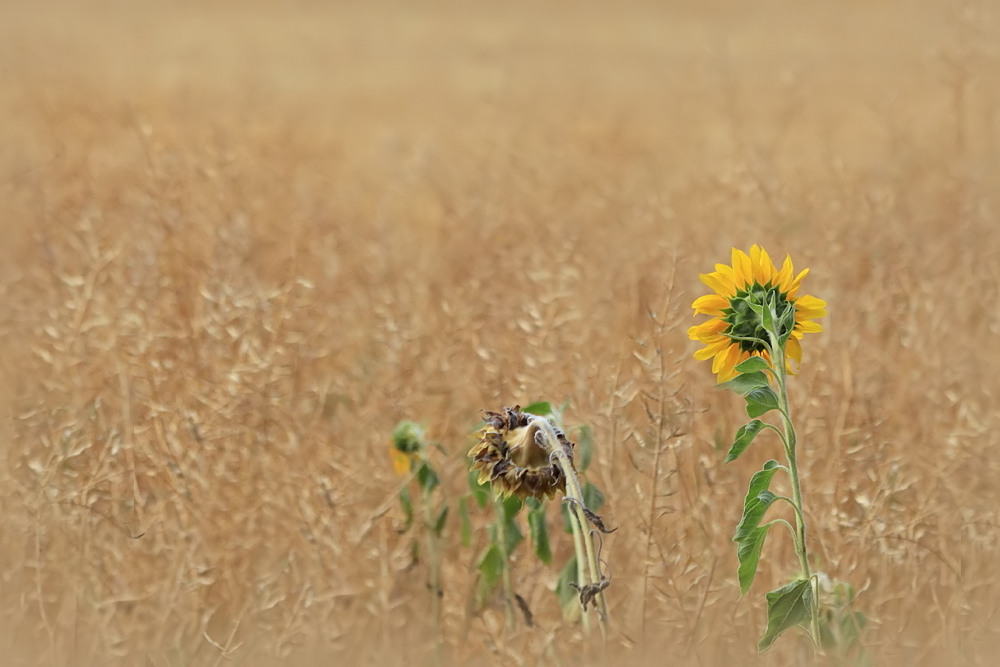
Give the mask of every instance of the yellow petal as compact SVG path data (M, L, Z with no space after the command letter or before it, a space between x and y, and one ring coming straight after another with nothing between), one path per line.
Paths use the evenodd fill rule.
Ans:
M823 331L822 325L817 322L807 320L805 321L797 322L796 329L806 333L818 333Z
M698 298L693 302L692 307L695 311L695 314L703 314L719 316L723 315L722 310L729 307L730 303L729 299L718 294L710 294Z
M804 277L809 273L810 269L807 268L800 272L791 283L788 289L784 290L789 298L795 298L796 293L799 288Z
M782 292L787 293L791 286L791 282L794 271L793 264L790 255L786 255L782 268L778 273L773 284Z
M732 247L732 264L734 275L733 280L737 290L743 288L753 280L753 273L751 261L749 256L741 250Z
M720 295L727 296L732 296L736 293L731 278L719 272L705 274L700 274L700 278L703 283Z
M757 283L763 285L769 283L776 273L776 270L766 250L755 244L751 248L750 255L754 278Z

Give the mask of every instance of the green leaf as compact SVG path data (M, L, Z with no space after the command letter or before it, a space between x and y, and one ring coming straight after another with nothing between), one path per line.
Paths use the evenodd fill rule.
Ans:
M578 576L576 559L575 556L569 560L560 573L556 586L556 590L561 606L564 608L569 604L579 605L579 596L578 592L571 584L577 584L577 574Z
M596 513L604 503L606 498L597 486L589 482L583 484L582 490L583 500L586 508Z
M762 371L767 371L772 370L770 365L763 357L757 356L752 356L736 365L735 370L742 374L747 374Z
M735 377L727 382L717 385L718 389L728 390L744 396L756 389L765 387L769 388L769 382L767 377L761 370L748 373L744 373Z
M496 544L491 544L484 552L476 566L481 576L479 589L477 592L477 597L481 603L493 590L501 578L506 564L500 549Z
M433 534L437 537L441 537L444 528L446 523L449 507L448 505L443 505L439 512L437 517L434 522L432 529Z
M738 568L738 577L742 594L746 594L755 578L762 549L769 527L760 525L766 511L775 498L767 489L774 475L782 467L773 459L765 463L762 470L754 474L751 479L744 503L743 515L732 540L737 542Z
M490 495L490 490L488 485L478 483L479 472L470 470L468 473L468 484L472 495L477 505L483 510L489 501Z
M746 403L746 410L749 417L756 418L770 411L778 408L778 398L776 394L770 386L756 388L752 390L744 396Z
M516 497L512 496L497 502L497 526L503 538L503 551L509 556L524 538L516 519L518 513L523 505L522 501Z
M579 427L578 443L577 441L575 461L578 471L583 472L588 468L592 460L594 443L592 430L586 424Z
M540 402L535 402L521 409L522 412L544 417L546 417L553 414L553 409L550 402L546 401L538 401Z
M472 529L471 522L467 505L464 498L458 503L461 526L461 542L463 546L467 548L471 545Z
M548 537L547 524L545 511L543 506L539 506L530 510L528 514L528 522L530 535L536 557L547 565L551 564L552 558L552 554Z
M416 478L421 488L426 492L430 492L439 485L439 479L436 473L426 461L422 461L417 471Z
M404 515L404 525L402 532L407 531L412 526L414 514L412 501L408 487L404 487L399 494L399 499Z
M725 462L730 462L736 460L745 450L758 434L765 426L764 422L756 419L741 427L737 432L733 443L726 457Z
M762 652L768 649L782 632L795 626L808 624L811 616L812 598L812 587L810 581L801 579L766 594L768 615L767 628L764 635L758 642L758 650Z

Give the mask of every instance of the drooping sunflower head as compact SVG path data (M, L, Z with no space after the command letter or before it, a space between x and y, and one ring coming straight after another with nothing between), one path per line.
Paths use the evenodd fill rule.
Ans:
M712 315L710 320L689 329L689 338L704 343L705 347L695 353L695 358L702 360L712 359L712 371L717 374L718 382L724 382L736 376L735 366L752 356L760 356L770 361L770 342L761 311L773 305L776 313L775 323L779 337L788 339L785 348L787 358L799 364L802 353L800 341L804 333L821 332L823 327L813 320L826 315L826 302L812 296L797 296L800 286L808 268L795 275L791 258L787 255L779 271L765 250L755 243L748 254L736 248L732 248L732 266L717 264L714 272L700 275L701 280L715 292L698 298L691 304L696 314Z
M549 452L539 444L539 439L543 437L534 416L521 412L519 405L512 408L505 408L500 412L486 412L485 423L479 434L481 439L470 450L468 455L472 460L471 470L479 472L478 483L491 485L495 497L516 496L522 499L529 497L552 497L556 491L565 491L565 478L560 467L550 460ZM560 445L572 461L574 445L560 429L554 429Z

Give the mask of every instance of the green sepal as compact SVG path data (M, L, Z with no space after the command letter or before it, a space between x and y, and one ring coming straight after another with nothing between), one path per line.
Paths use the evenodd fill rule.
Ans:
M552 560L552 554L548 536L546 515L544 505L538 504L530 508L527 516L530 536L534 551L537 558L547 565L550 565Z
M763 421L755 419L740 428L737 432L733 443L726 457L725 462L730 462L736 460L745 450L758 434L765 426Z
M807 579L799 579L779 589L766 593L768 622L764 636L758 641L758 651L762 652L768 649L782 632L790 628L801 625L805 626L810 622L813 595L811 582Z
M736 371L742 374L747 374L762 371L768 371L773 370L771 366L762 356L752 356L741 362L734 367Z
M742 519L736 529L733 539L737 544L737 552L739 565L738 572L741 594L745 595L751 586L756 574L763 545L770 525L760 525L766 511L776 498L767 490L775 473L782 468L774 459L766 461L761 471L755 473L751 479L745 499Z
M394 448L401 452L408 454L416 454L425 448L424 436L424 432L421 426L411 421L402 421L397 424L392 434L393 444Z
M743 396L759 388L769 388L769 382L767 376L761 371L753 371L755 372L743 373L728 381L717 385L719 389L732 391Z
M770 386L765 386L756 388L750 391L744 396L746 403L746 411L749 417L753 418L757 418L770 411L778 408L778 396Z

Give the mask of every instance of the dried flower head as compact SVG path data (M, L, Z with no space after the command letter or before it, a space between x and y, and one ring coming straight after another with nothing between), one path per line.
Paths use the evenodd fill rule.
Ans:
M504 408L502 412L486 412L485 425L480 432L480 440L468 453L472 460L471 470L479 472L479 484L490 484L496 497L513 495L523 499L530 496L538 498L545 496L550 498L558 491L565 492L566 481L562 471L550 458L550 452L539 443L544 436L538 424L532 422L537 417L520 411L520 406ZM555 428L558 444L572 461L574 445L561 430Z

